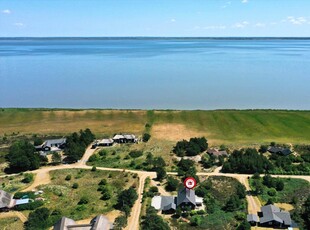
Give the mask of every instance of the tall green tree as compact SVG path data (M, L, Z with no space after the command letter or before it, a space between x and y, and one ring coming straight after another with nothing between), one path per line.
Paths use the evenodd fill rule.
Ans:
M165 222L161 216L157 215L157 211L152 207L148 207L147 209L145 218L143 222L142 223L142 228L140 229L147 230L170 230L170 229L169 225Z
M19 172L38 169L40 166L40 159L39 155L35 153L35 149L33 145L30 142L22 140L22 141L15 142L10 148L7 157L9 164L10 169L15 172Z

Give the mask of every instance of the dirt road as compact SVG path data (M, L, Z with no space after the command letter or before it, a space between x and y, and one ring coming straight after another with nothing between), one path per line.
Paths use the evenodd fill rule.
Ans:
M12 212L1 212L0 215L0 219L4 218L17 217L24 223L27 221L27 218L23 213L15 211L10 211Z
M74 164L68 165L62 165L46 167L41 168L30 172L36 174L34 182L27 188L23 191L28 191L32 190L38 186L44 184L50 183L50 179L49 172L53 170L68 169L78 168L79 169L90 169L93 167L85 165L91 155L96 151L89 147L80 161ZM132 170L125 170L125 171L133 173L137 173L139 177L139 185L137 189L138 193L138 199L135 203L132 209L131 215L129 218L128 225L125 230L135 230L139 229L139 221L141 209L142 194L144 189L144 182L147 177L153 178L157 177L155 172L151 172ZM216 168L214 172L209 173L201 172L197 173L197 175L206 176L221 176L232 177L238 179L249 191L248 177L253 176L249 174L244 174L220 173L220 168ZM261 204L257 198L247 194L248 208L249 213L255 213L259 211ZM303 179L310 182L310 176L284 175L271 175L274 177ZM97 167L97 170L116 171L124 171L124 169L116 168L111 168ZM159 192L163 195L169 195L163 188L159 187ZM176 175L176 172L169 172L166 174L172 175ZM27 220L26 217L18 216L25 221ZM5 176L0 176L0 178L6 176L8 175L3 175Z

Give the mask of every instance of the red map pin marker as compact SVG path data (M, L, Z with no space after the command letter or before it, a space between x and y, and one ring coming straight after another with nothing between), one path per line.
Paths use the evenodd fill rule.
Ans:
M197 182L196 182L195 178L191 177L189 177L185 179L184 182L184 186L188 189L192 189L196 186Z

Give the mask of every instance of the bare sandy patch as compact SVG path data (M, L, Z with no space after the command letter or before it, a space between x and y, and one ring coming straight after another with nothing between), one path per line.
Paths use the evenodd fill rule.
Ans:
M290 211L294 209L294 206L290 204L286 203L275 203L274 205L278 207L283 210L288 211Z
M205 133L192 129L189 128L184 125L180 124L155 124L152 128L152 129L151 133L153 138L158 139L162 139L172 141L176 141L183 140L183 139L187 140L193 137L198 137L205 136Z

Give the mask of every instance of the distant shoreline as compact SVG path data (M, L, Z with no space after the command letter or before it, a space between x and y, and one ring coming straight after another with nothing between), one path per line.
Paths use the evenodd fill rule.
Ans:
M280 111L289 112L310 112L310 110L304 109L300 110L296 109L208 109L163 109L165 108L159 109L140 109L130 108L132 109L126 108L45 108L35 107L31 108L23 107L0 107L0 112L4 110L14 110L35 111L84 111L88 110L109 111L190 111L241 111L275 111L282 112Z
M0 37L0 40L310 40L310 37L153 37L143 36L121 37L83 37L59 37L55 36L57 37Z

